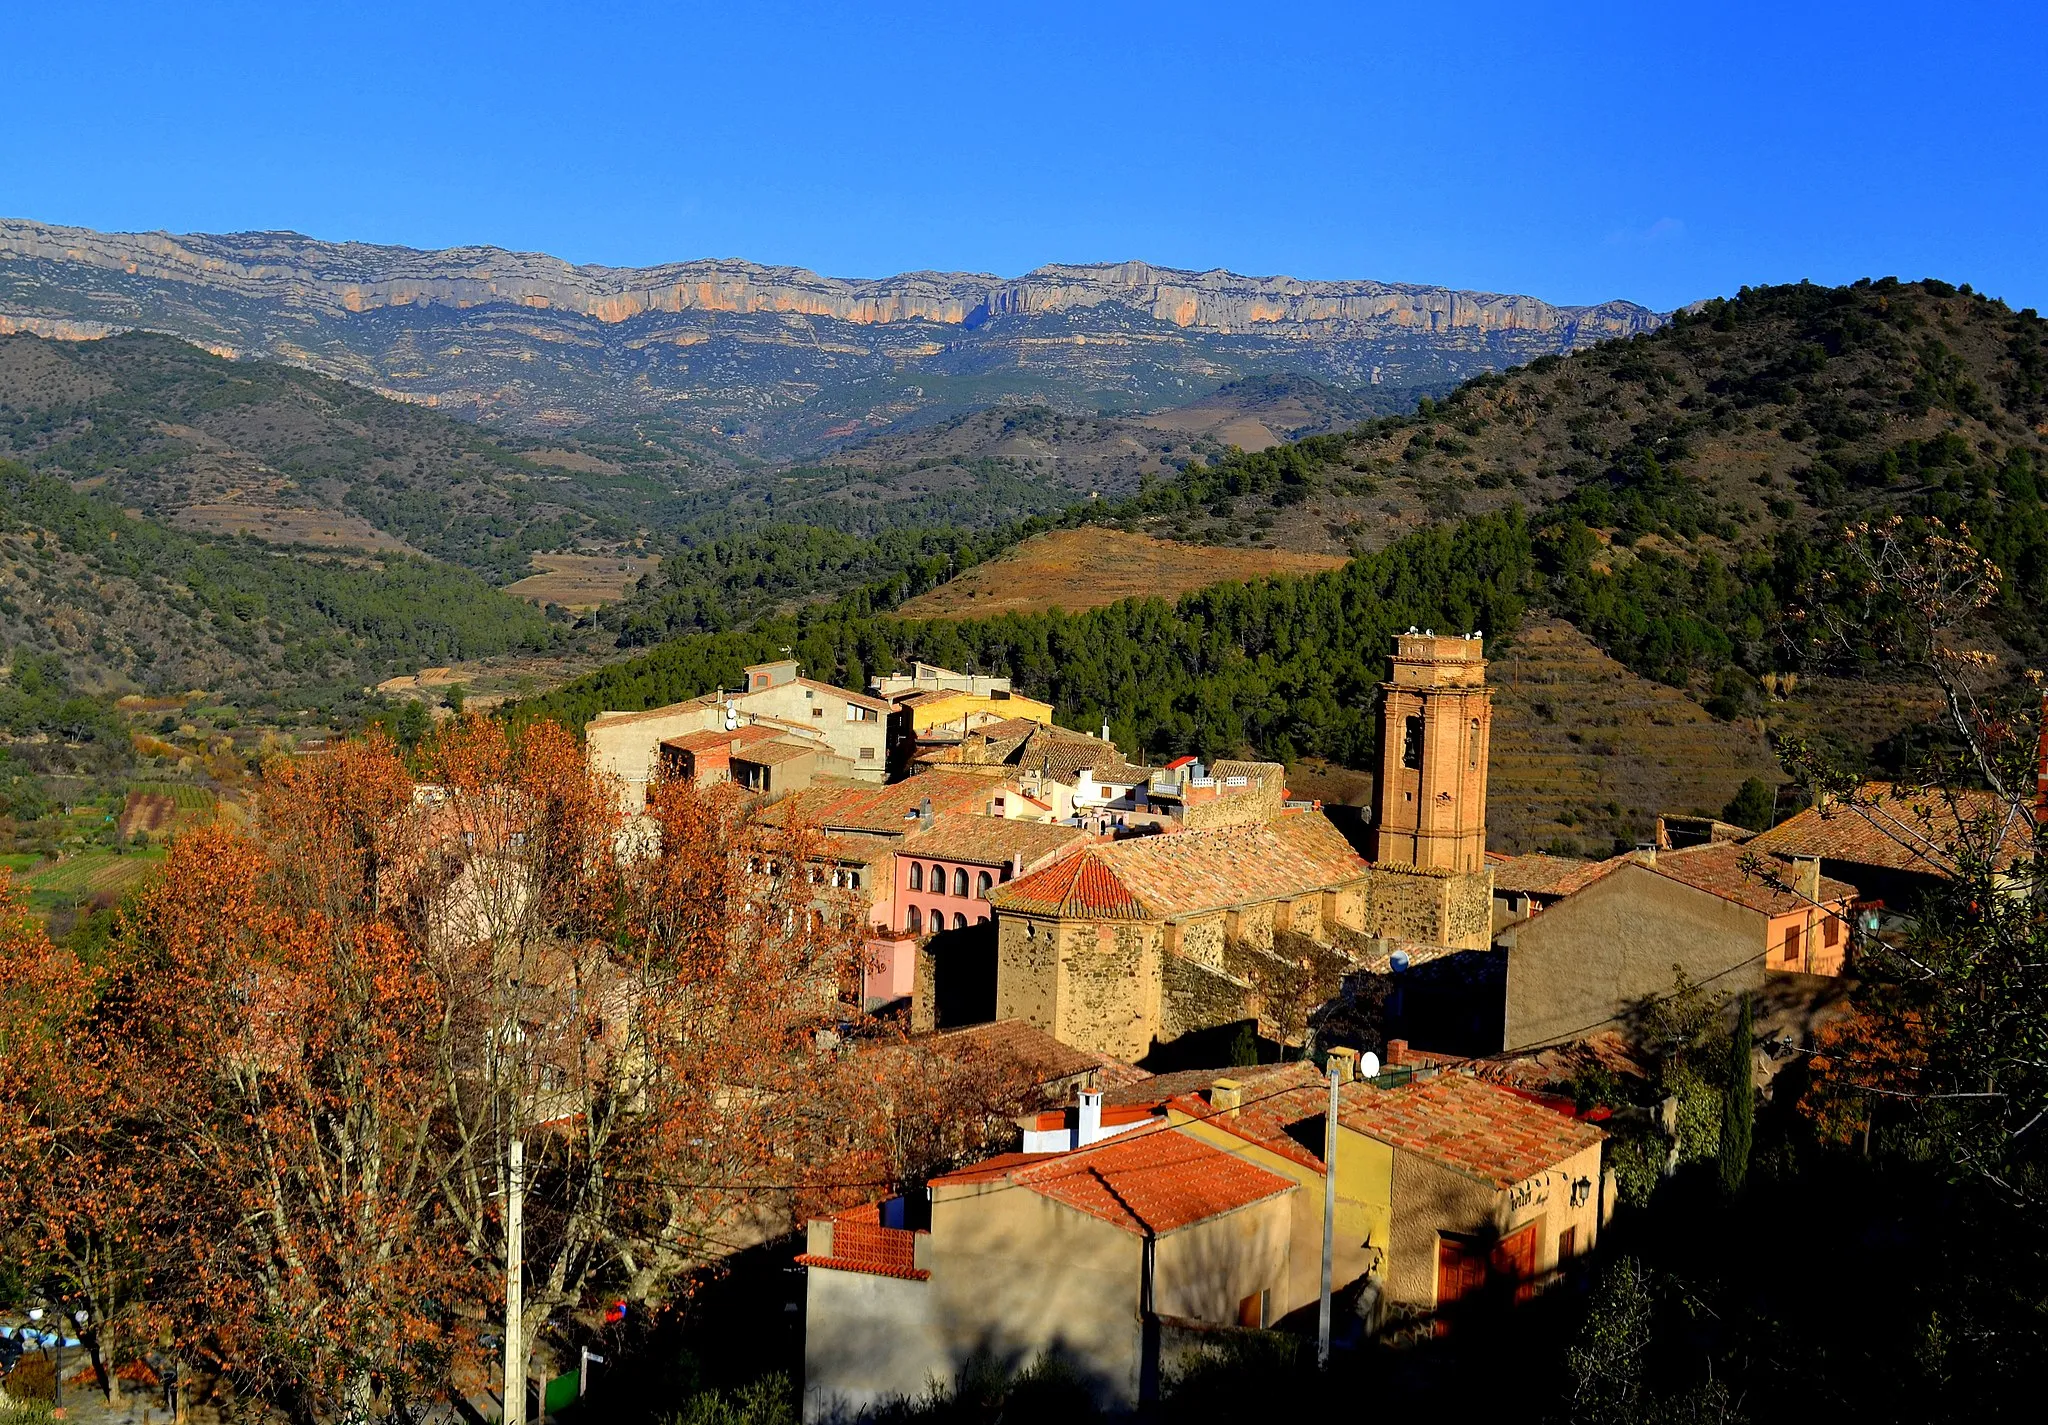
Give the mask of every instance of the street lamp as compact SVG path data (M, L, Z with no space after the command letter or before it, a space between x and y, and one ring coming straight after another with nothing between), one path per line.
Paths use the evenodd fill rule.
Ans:
M55 1366L53 1381L53 1407L61 1407L63 1330L60 1317L55 1333L52 1338ZM31 1323L41 1323L46 1311L41 1307L31 1307L28 1312Z

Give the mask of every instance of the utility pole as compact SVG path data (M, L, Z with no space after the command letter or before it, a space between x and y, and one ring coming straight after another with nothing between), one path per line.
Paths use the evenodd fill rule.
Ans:
M1329 1095L1323 1156L1325 1188L1318 1328L1318 1367L1327 1368L1331 1351L1333 1270L1339 1100L1339 1066L1334 1054L1327 1065Z
M506 1309L504 1351L502 1425L525 1425L526 1367L523 1349L523 1216L524 1176L523 1141L515 1135L510 1144L506 1221Z

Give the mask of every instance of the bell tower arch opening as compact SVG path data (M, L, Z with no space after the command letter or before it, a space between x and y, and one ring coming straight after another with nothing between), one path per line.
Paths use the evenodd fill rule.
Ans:
M1379 768L1375 786L1371 843L1374 862L1464 872L1485 869L1487 768L1492 693L1485 681L1486 664L1482 635L1439 635L1411 631L1396 637L1391 680L1382 685Z

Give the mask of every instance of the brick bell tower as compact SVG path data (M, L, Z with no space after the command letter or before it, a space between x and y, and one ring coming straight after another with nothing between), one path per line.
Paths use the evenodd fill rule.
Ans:
M1374 796L1372 844L1375 862L1461 872L1485 870L1487 770L1491 720L1491 689L1486 685L1482 635L1440 635L1412 630L1397 637L1390 681L1382 685L1381 752Z

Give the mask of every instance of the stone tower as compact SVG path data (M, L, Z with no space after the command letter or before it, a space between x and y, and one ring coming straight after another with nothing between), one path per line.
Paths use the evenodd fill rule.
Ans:
M1473 874L1485 870L1486 804L1491 705L1481 636L1411 632L1396 637L1391 681L1382 685L1381 754L1374 795L1373 858L1375 862Z

